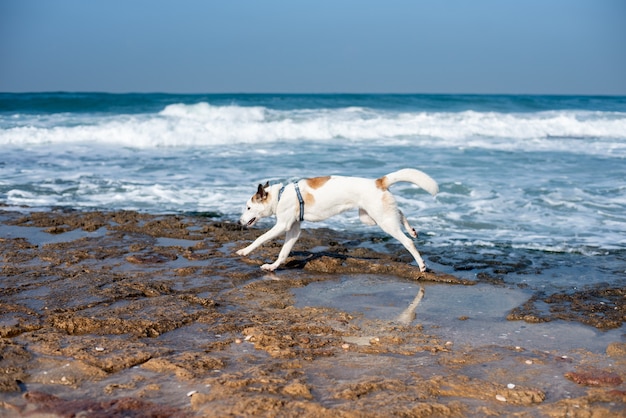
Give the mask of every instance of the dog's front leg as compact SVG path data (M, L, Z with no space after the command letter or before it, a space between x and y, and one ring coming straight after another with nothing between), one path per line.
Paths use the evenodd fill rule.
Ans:
M282 224L275 224L272 228L260 236L248 246L244 248L237 251L237 255L246 256L263 244L268 241L276 238L282 233L288 229Z
M277 269L279 265L283 263L286 259L291 251L295 243L298 239L301 231L299 222L295 222L289 230L287 231L284 244L281 250L277 259L274 263L270 264L265 264L261 266L261 269L269 271L273 271Z

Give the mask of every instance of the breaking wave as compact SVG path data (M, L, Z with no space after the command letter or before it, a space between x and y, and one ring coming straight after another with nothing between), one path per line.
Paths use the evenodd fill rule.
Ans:
M515 113L467 110L458 112L406 111L354 107L279 110L261 106L217 105L201 102L196 104L169 104L157 112L134 114L96 114L62 113L42 115L17 114L0 116L0 145L24 145L90 143L137 148L172 147L211 147L238 144L262 144L278 142L313 141L335 141L379 143L383 145L410 144L426 148L479 148L509 151L554 151L619 156L626 156L626 113L609 111L567 110L554 110Z

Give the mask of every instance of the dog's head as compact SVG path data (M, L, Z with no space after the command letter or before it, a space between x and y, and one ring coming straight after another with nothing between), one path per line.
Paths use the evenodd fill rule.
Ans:
M272 215L272 207L268 190L270 186L268 181L265 185L258 184L257 192L247 201L246 206L239 220L240 224L249 227L253 226L260 219Z

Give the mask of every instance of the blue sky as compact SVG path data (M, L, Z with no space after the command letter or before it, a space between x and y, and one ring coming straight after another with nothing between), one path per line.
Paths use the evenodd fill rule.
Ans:
M280 0L171 0L0 0L0 92L41 91L169 92L186 93L253 92L409 93L594 94L626 95L626 0L472 0L423 1L415 0Z

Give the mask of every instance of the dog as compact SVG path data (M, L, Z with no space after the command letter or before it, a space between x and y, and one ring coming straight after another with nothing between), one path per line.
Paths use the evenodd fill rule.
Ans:
M274 271L285 261L299 237L301 230L300 224L304 220L313 222L321 221L348 210L358 208L360 220L367 225L377 225L384 231L402 243L414 258L422 272L426 270L426 266L412 240L401 231L401 223L411 237L417 238L417 232L409 224L406 218L398 208L395 199L388 189L393 184L399 182L410 182L422 188L434 196L438 193L438 184L430 176L416 169L403 169L376 179L369 179L357 177L331 176L308 178L284 186L280 184L259 184L256 192L248 201L239 221L242 226L251 227L261 218L276 215L276 224L246 247L237 251L239 256L246 256L266 242L276 238L283 233L287 234L284 243L275 262L261 265L262 270Z

